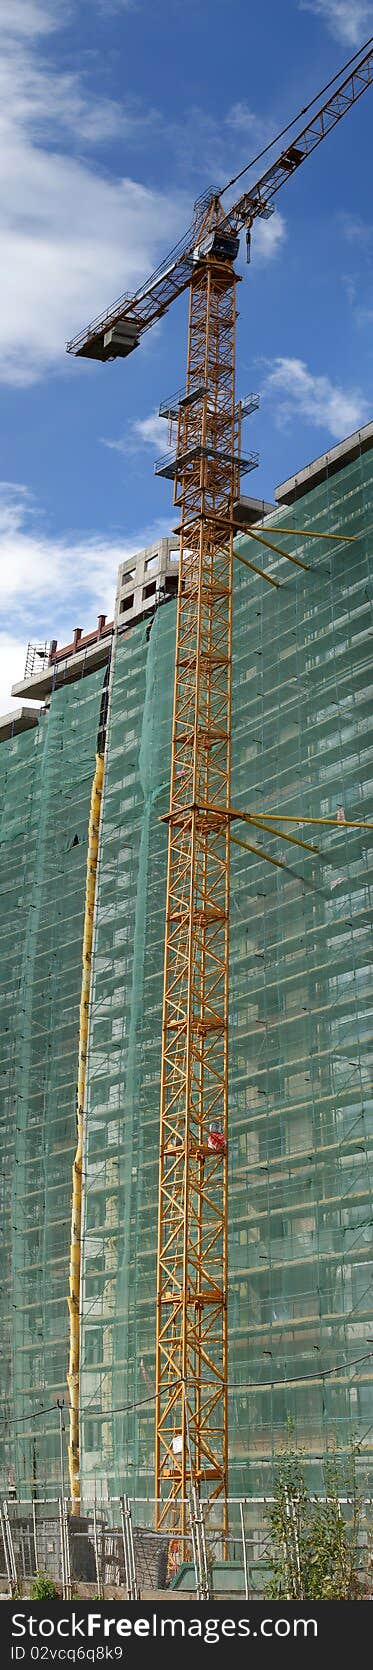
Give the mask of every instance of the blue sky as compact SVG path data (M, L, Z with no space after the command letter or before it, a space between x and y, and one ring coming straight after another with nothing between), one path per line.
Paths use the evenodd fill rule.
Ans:
M143 280L190 223L193 199L209 186L222 186L328 79L373 31L372 0L225 0L2 0L0 22L0 421L1 425L0 590L2 601L0 709L9 706L10 684L22 674L27 640L68 639L75 624L89 630L102 607L111 613L118 560L173 526L170 484L154 479L154 457L165 448L165 427L155 418L159 401L184 383L187 303L183 297L125 365L96 366L66 358L64 341L123 292ZM372 416L371 387L373 341L371 164L373 96L371 89L279 195L275 216L253 232L252 266L246 269L242 250L238 337L238 393L260 390L262 407L247 425L245 440L262 455L259 470L250 478L250 490L270 500L276 483Z

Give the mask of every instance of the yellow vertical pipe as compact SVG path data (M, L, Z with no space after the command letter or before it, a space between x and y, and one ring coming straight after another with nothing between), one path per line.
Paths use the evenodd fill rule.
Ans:
M70 1323L69 1365L67 1379L70 1395L70 1439L68 1453L71 1505L72 1514L79 1514L80 1510L79 1401L80 1339L80 1282L81 1260L82 1188L83 1132L91 972L93 927L104 760L102 755L97 755L91 796L88 837L84 925L82 957L82 980L80 1006L77 1096L77 1142L72 1175L72 1202L69 1290L68 1304Z

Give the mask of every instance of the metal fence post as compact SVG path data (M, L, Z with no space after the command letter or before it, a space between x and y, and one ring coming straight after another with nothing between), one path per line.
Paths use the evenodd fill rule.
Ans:
M202 1600L210 1598L208 1576L205 1531L203 1513L197 1491L195 1486L192 1484L192 1494L196 1545L198 1580L198 1598Z
M133 1532L132 1513L130 1503L128 1500L129 1524L129 1535L131 1550L133 1581L133 1599L136 1600L140 1599L140 1592L137 1581L136 1559Z
M125 1495L123 1499L123 1509L126 1528L127 1540L128 1564L130 1592L128 1598L135 1600L140 1599L137 1582L136 1566L133 1533L131 1508L128 1495Z
M241 1531L242 1538L243 1558L245 1593L245 1598L249 1599L248 1567L247 1560L247 1552L245 1532L243 1503L241 1499L239 1505L240 1509Z
M103 1599L103 1588L100 1570L98 1544L97 1521L97 1514L96 1501L95 1499L93 1509L93 1534L97 1587L98 1598Z
M198 1503L200 1523L200 1529L202 1553L203 1571L203 1580L204 1592L203 1599L210 1599L207 1555L204 1513L204 1508L199 1498L198 1499Z
M58 1500L60 1533L61 1555L62 1582L63 1598L65 1601L67 1598L66 1564L65 1540L64 1529L63 1503L60 1496Z
M127 1538L127 1527L126 1518L124 1497L121 1496L120 1501L121 1522L124 1558L125 1577L127 1592L127 1599L131 1599L130 1592L130 1577L128 1553Z
M33 1497L32 1504L33 1532L34 1548L35 1568L35 1572L37 1575L39 1568L38 1556L37 1535L37 1526L36 1513L35 1500Z
M3 1542L7 1575L10 1594L12 1598L14 1584L13 1583L11 1567L8 1544L4 1518L1 1508L0 1510L0 1525Z
M7 1501L3 1501L3 1511L5 1530L5 1534L7 1541L12 1585L17 1586L18 1578L14 1549L11 1526L9 1517Z
M193 1560L195 1574L196 1590L196 1594L197 1598L200 1598L200 1588L199 1573L197 1549L195 1533L194 1517L191 1498L189 1497L188 1501L191 1531L191 1537Z
M68 1517L67 1502L65 1498L63 1498L62 1505L63 1525L65 1548L66 1585L67 1591L66 1598L71 1599L71 1572L70 1551L69 1536Z

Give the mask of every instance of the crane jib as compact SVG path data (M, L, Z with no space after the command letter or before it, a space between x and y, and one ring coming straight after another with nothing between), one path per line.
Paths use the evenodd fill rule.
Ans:
M330 97L311 118L309 122L285 148L248 192L244 193L229 211L229 225L239 229L252 223L256 217L261 215L267 204L305 159L309 156L369 87L373 78L373 53L371 49L345 80L336 87Z
M77 356L102 360L126 357L138 343L140 336L167 311L171 304L188 286L199 251L206 256L206 249L201 249L206 237L224 233L232 238L232 252L229 258L235 260L234 245L235 236L245 227L249 230L255 219L271 212L272 199L305 159L309 156L369 87L373 78L373 39L363 56L346 77L340 80L329 98L311 118L307 125L288 143L266 171L232 206L226 214L222 212L219 194L200 204L199 229L184 239L178 253L143 285L132 297L126 296L110 310L67 344L67 351ZM118 327L126 319L130 328L126 343L121 339ZM114 336L108 335L115 328Z

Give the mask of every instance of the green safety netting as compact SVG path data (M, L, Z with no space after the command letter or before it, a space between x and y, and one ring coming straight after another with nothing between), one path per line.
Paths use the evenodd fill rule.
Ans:
M158 820L168 810L175 623L175 606L171 604L157 612L152 624L141 623L115 642L103 801L91 991L91 1021L88 1053L86 1139L83 1192L84 1200L81 1374L82 1434L82 1476L85 1491L117 1494L127 1477L145 1479L153 1495L155 1313L161 1014L167 851L167 827ZM141 1408L128 1417L125 1406L140 1400Z
M75 1145L77 1057L88 817L103 683L103 669L83 680L54 691L49 712L42 715L37 728L15 736L0 747L0 867L1 955L0 978L1 1024L0 1052L2 1277L0 1301L1 1353L1 1474L3 1491L30 1497L31 1491L56 1493L60 1485L60 1447L57 1397L67 1399L68 1312L67 1307L70 1236L72 1162Z
M257 830L246 835L287 866L283 870L233 845L231 899L229 1313L230 1491L262 1493L271 1489L273 1457L290 1421L307 1457L311 1487L320 1483L319 1457L332 1442L343 1453L358 1440L365 1460L372 1452L372 1291L370 1265L372 1234L371 1075L369 1059L371 984L369 916L373 831L305 827L299 834L320 849L316 855ZM151 630L141 623L116 644L103 806L88 1075L82 1340L82 1476L85 1492L153 1494L155 1313L159 1089L167 827L158 821L168 804L175 612L171 604L156 615ZM373 817L369 624L373 454L369 451L267 523L346 533L364 530L356 546L286 536L282 544L308 564L307 573L245 538L236 544L282 582L278 592L237 564L235 572L232 805L260 812L286 810L302 817L335 817L341 805L347 818Z
M272 1489L274 1453L284 1438L289 1417L306 1457L311 1488L320 1485L320 1457L332 1443L343 1457L351 1443L359 1445L365 1470L373 1453L372 1240L371 908L373 831L305 827L291 831L320 849L313 854L272 834L236 826L239 834L281 862L283 869L233 845L231 886L229 1324L230 1492L262 1495ZM81 1474L84 1497L154 1494L154 1372L159 1100L167 826L159 820L168 807L176 605L172 602L116 638L114 647L96 901L85 1124L81 1360ZM9 873L2 871L2 939L9 960L3 981L10 1008L1 1039L9 1082L4 1118L7 1283L2 1301L9 1328L5 1356L7 1456L29 1496L35 1439L38 1477L58 1478L58 1436L55 1414L32 1425L32 1411L63 1393L67 1363L67 1289L76 1068L88 811L103 672L53 694L49 720L0 749L0 769L6 764L4 832L18 816L17 841L8 841ZM232 803L243 810L320 817L373 818L371 697L372 493L373 453L370 449L266 521L267 534L308 564L306 572L242 536L236 546L281 582L278 592L237 563L234 580ZM355 546L303 540L301 534L276 535L283 526L360 534ZM26 1407L29 1420L14 1450L13 1429ZM69 836L80 812L79 846L69 849ZM42 881L45 917L39 916Z

